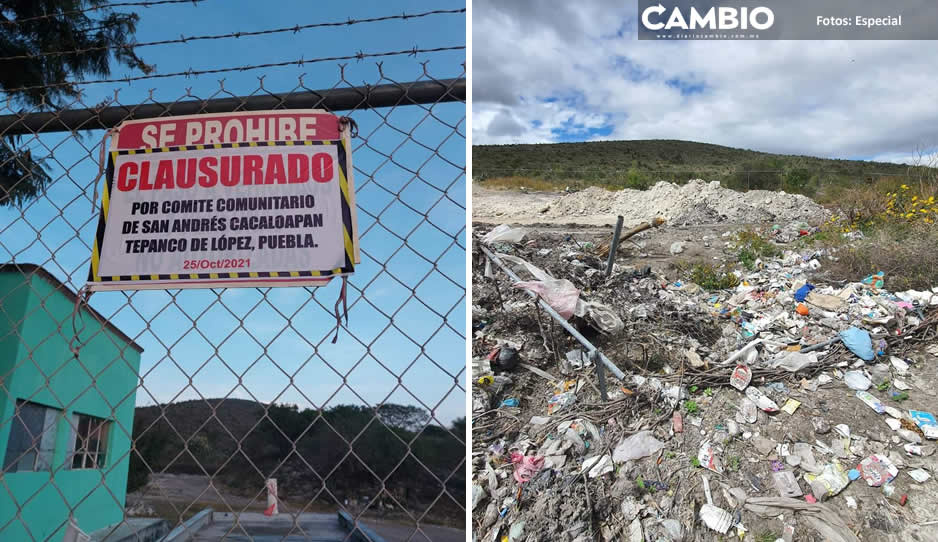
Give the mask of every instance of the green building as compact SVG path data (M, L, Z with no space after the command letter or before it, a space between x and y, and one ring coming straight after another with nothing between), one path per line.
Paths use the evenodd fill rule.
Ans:
M29 264L0 264L0 461L0 541L61 541L70 514L85 533L123 521L139 365L142 348L93 309L84 305L74 317L77 295L42 267ZM79 328L77 360L70 346L74 334L73 328Z

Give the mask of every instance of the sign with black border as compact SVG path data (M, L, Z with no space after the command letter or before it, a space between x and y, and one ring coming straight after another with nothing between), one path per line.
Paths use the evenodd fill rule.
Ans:
M287 286L322 286L334 277L352 274L359 257L349 135L334 114L294 110L172 117L122 124L112 140L101 195L101 210L92 253L88 287L93 290Z

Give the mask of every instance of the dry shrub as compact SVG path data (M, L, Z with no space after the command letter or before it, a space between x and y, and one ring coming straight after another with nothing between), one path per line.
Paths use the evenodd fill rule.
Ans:
M906 179L893 177L885 177L869 184L860 184L843 188L837 191L835 204L839 209L842 216L841 224L846 224L852 229L862 228L877 223L902 221L916 222L927 218L926 222L934 220L934 215L926 216L930 213L938 212L935 202L938 198L938 183L922 181L913 182ZM912 215L902 216L911 211Z
M498 189L509 189L513 190L524 189L536 191L550 191L563 190L570 183L566 184L561 180L550 180L546 179L517 176L512 176L508 177L497 177L487 178L479 184L485 188Z
M829 272L837 279L856 281L879 271L884 271L886 276L885 286L894 292L909 289L926 289L938 286L938 269L936 251L938 244L938 227L921 224L911 227L882 227L875 230L862 240L843 247L835 253L838 261L829 263Z
M879 189L874 185L859 185L843 189L839 195L838 206L849 224L857 223L872 217L881 215L886 212L887 198L883 196L885 192Z

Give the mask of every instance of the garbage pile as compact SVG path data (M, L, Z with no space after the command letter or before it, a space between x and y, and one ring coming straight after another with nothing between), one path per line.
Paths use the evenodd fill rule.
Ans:
M933 539L938 527L935 442L938 435L938 289L889 292L883 272L842 283L825 278L824 265L837 255L809 249L784 251L779 258L758 262L754 270L736 269L736 287L709 291L677 272L659 272L618 259L609 277L595 247L604 242L555 233L542 234L502 226L485 235L476 234L473 255L473 515L475 540L646 541L727 540L848 542L904 538ZM599 356L562 328L528 292L532 292L625 373L623 381L604 371L605 390L596 368ZM511 280L502 265L522 280Z

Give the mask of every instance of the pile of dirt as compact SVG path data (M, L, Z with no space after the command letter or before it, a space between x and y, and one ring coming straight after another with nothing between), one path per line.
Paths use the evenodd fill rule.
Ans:
M825 266L837 254L805 248L784 251L753 269L736 268L736 287L708 291L693 283L685 269L649 270L642 261L619 257L610 277L603 275L604 261L596 251L607 235L528 231L519 243L497 243L484 247L527 282L515 285L481 247L481 230L473 246L473 521L479 540L643 541L766 540L855 542L859 540L928 540L935 521L938 424L931 415L938 400L938 290L892 292L883 288L881 276L857 277L846 282L826 279ZM532 288L569 306L571 289L576 290L577 305L568 321L625 374L621 381L606 372L607 399L601 398L600 382L586 348L538 308L522 288ZM733 373L746 377L731 386Z
M741 192L721 187L719 182L695 179L681 185L662 181L647 190L631 190L609 191L603 188L591 187L577 192L557 194L535 193L514 193L473 188L473 214L476 219L485 220L496 218L501 222L516 223L544 222L593 224L614 222L618 215L622 215L627 226L661 217L673 224L707 224L723 222L739 224L806 222L822 222L830 216L829 212L806 196L761 190Z
M738 223L790 222L796 220L815 221L822 220L828 216L825 209L806 196L760 190L741 192L721 187L719 182L694 179L682 185L665 182L659 182L647 190L633 190L629 189L613 192L594 187L564 196L557 200L545 214L554 218L559 218L588 213L605 213L624 216L627 224L644 222L661 216L672 223L680 223L673 220L687 216L692 219L698 219L692 214L702 209L707 210L702 217Z

